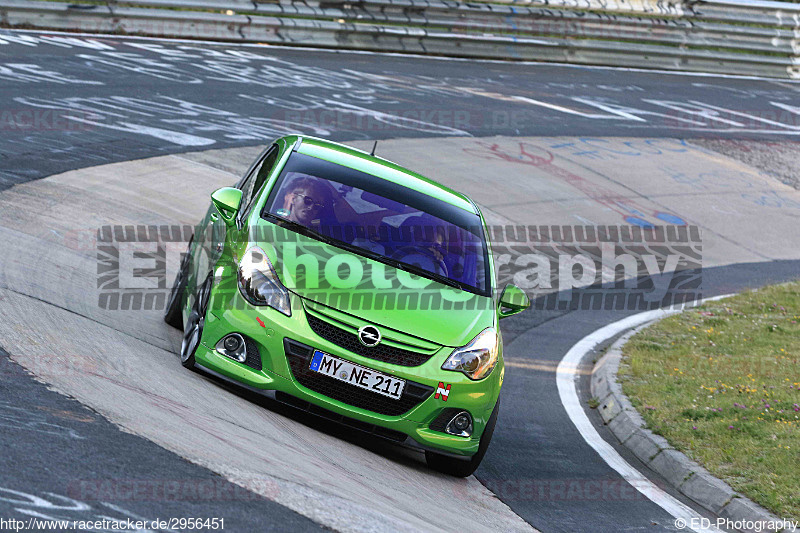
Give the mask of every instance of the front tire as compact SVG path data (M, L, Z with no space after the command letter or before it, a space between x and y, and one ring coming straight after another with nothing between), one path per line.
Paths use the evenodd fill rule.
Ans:
M211 288L213 278L209 277L203 284L198 292L195 304L184 327L184 331L180 354L181 363L185 368L194 369L196 364L195 355L201 341Z
M187 252L183 257L166 306L164 320L167 324L177 329L182 329L184 325L182 319L182 314L184 299L191 263L191 254L192 240L190 240Z
M467 460L450 457L435 452L429 451L425 451L426 462L429 468L456 477L467 477L473 474L482 461L488 448L495 428L499 407L499 399L490 416L480 441L478 452Z

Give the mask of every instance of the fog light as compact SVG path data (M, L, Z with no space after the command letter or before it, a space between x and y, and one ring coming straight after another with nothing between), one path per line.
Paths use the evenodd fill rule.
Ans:
M240 346L241 342L238 337L234 335L230 335L224 339L224 348L229 352L235 352Z
M246 362L247 356L246 344L243 337L237 333L233 333L226 336L217 343L216 347L216 351L221 354L242 363Z
M469 417L466 413L462 413L453 419L453 424L456 429L460 431L464 431L469 427L470 421Z
M465 437L469 437L472 433L473 429L472 419L469 413L465 411L461 411L454 416L448 423L445 429L446 432L453 435Z

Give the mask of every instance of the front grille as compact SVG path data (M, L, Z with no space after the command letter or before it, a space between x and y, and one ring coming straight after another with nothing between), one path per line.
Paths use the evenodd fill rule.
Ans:
M411 381L407 381L401 398L397 400L346 383L309 369L310 359L315 349L301 343L285 338L284 343L285 351L293 377L303 386L311 390L351 406L390 416L399 416L411 410L429 397L433 392L434 388Z
M429 360L433 354L406 350L382 344L372 347L365 346L358 340L358 336L310 314L306 313L310 327L319 336L351 352L367 358L401 366L413 367L421 365Z
M304 411L347 426L394 442L401 443L407 439L407 435L401 432L393 430L372 424L367 423L345 416L315 405L286 393L277 390L276 395L276 400Z

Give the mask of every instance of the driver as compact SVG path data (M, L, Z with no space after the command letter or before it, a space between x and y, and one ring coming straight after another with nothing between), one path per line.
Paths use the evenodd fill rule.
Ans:
M311 225L313 220L318 219L322 211L331 204L330 195L325 186L316 178L306 176L297 178L291 182L284 197L283 209L279 210L278 214L290 220L307 226Z

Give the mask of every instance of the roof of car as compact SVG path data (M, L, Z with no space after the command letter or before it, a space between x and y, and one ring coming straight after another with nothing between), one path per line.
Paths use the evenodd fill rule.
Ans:
M378 177L418 191L472 213L477 213L476 206L468 197L437 182L380 157L371 155L364 151L338 143L319 138L303 136L287 136L285 141L295 144L295 148L299 153L322 159ZM302 139L298 147L296 143L298 139Z

